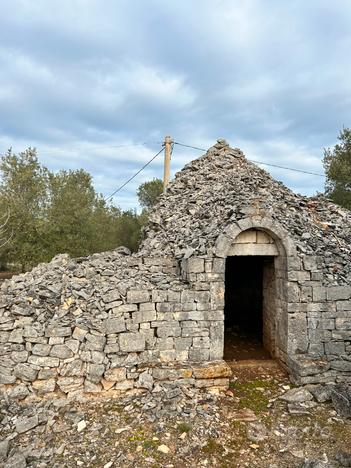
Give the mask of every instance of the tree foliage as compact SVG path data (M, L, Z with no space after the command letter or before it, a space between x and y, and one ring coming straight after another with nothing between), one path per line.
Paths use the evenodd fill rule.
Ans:
M163 183L161 179L154 178L153 180L144 183L140 185L137 191L137 194L140 205L145 209L150 210L155 204L163 191Z
M325 186L326 195L332 199L336 203L351 210L351 129L345 127L340 133L338 137L339 143L332 148L328 148L324 150L324 164L326 175L326 188Z
M68 253L73 256L83 256L96 252L110 250L123 245L134 251L138 248L141 227L145 219L145 214L139 215L133 210L123 211L111 204L107 204L101 195L96 193L90 174L83 170L60 171L55 174L39 163L35 148L30 148L16 155L10 150L0 159L0 169L2 176L0 184L0 219L6 219L9 212L6 228L7 233L12 233L12 237L0 251L0 260L2 264L11 264L23 271L43 261L48 261L58 253Z

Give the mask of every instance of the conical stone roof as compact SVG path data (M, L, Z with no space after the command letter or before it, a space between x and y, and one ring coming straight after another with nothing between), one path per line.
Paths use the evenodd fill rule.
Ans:
M296 194L282 184L271 177L268 172L247 160L240 149L232 148L223 140L219 140L204 155L188 164L178 173L170 184L166 194L162 196L150 215L149 222L145 229L144 238L139 252L145 255L173 255L179 258L190 255L212 255L216 239L232 223L253 215L267 216L279 223L289 234L296 246L299 255L314 255L319 256L326 274L326 280L331 283L339 282L351 283L351 212L332 203L322 196L309 197Z

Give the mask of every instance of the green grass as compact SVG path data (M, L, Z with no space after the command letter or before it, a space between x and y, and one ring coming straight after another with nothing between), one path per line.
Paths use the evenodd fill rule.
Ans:
M192 430L192 426L189 424L185 422L183 422L178 424L177 428L180 433L188 433Z

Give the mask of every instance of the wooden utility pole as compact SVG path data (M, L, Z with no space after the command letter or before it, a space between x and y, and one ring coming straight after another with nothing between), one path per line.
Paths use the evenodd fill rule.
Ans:
M171 147L173 143L173 142L170 136L166 136L163 145L165 149L164 152L164 169L163 188L163 192L165 193L167 189L168 183L169 185L170 175L170 169L171 151Z

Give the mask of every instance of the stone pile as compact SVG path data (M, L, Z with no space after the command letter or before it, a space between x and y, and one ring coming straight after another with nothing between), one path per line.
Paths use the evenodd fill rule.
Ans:
M228 383L229 372L226 366L214 363L209 370L199 362L209 360L210 334L215 333L220 314L211 308L211 295L209 290L190 291L188 286L181 281L176 273L177 264L174 260L165 258L143 258L118 250L74 260L65 255L58 256L49 264L39 266L30 272L13 278L2 285L2 299L0 305L0 384L5 385L11 397L20 399L37 394L41 395L62 392L71 396L80 392L97 393L103 391L110 395L120 391L132 390L141 391L151 390L156 382L176 381L181 385L204 387L214 386L225 387Z

